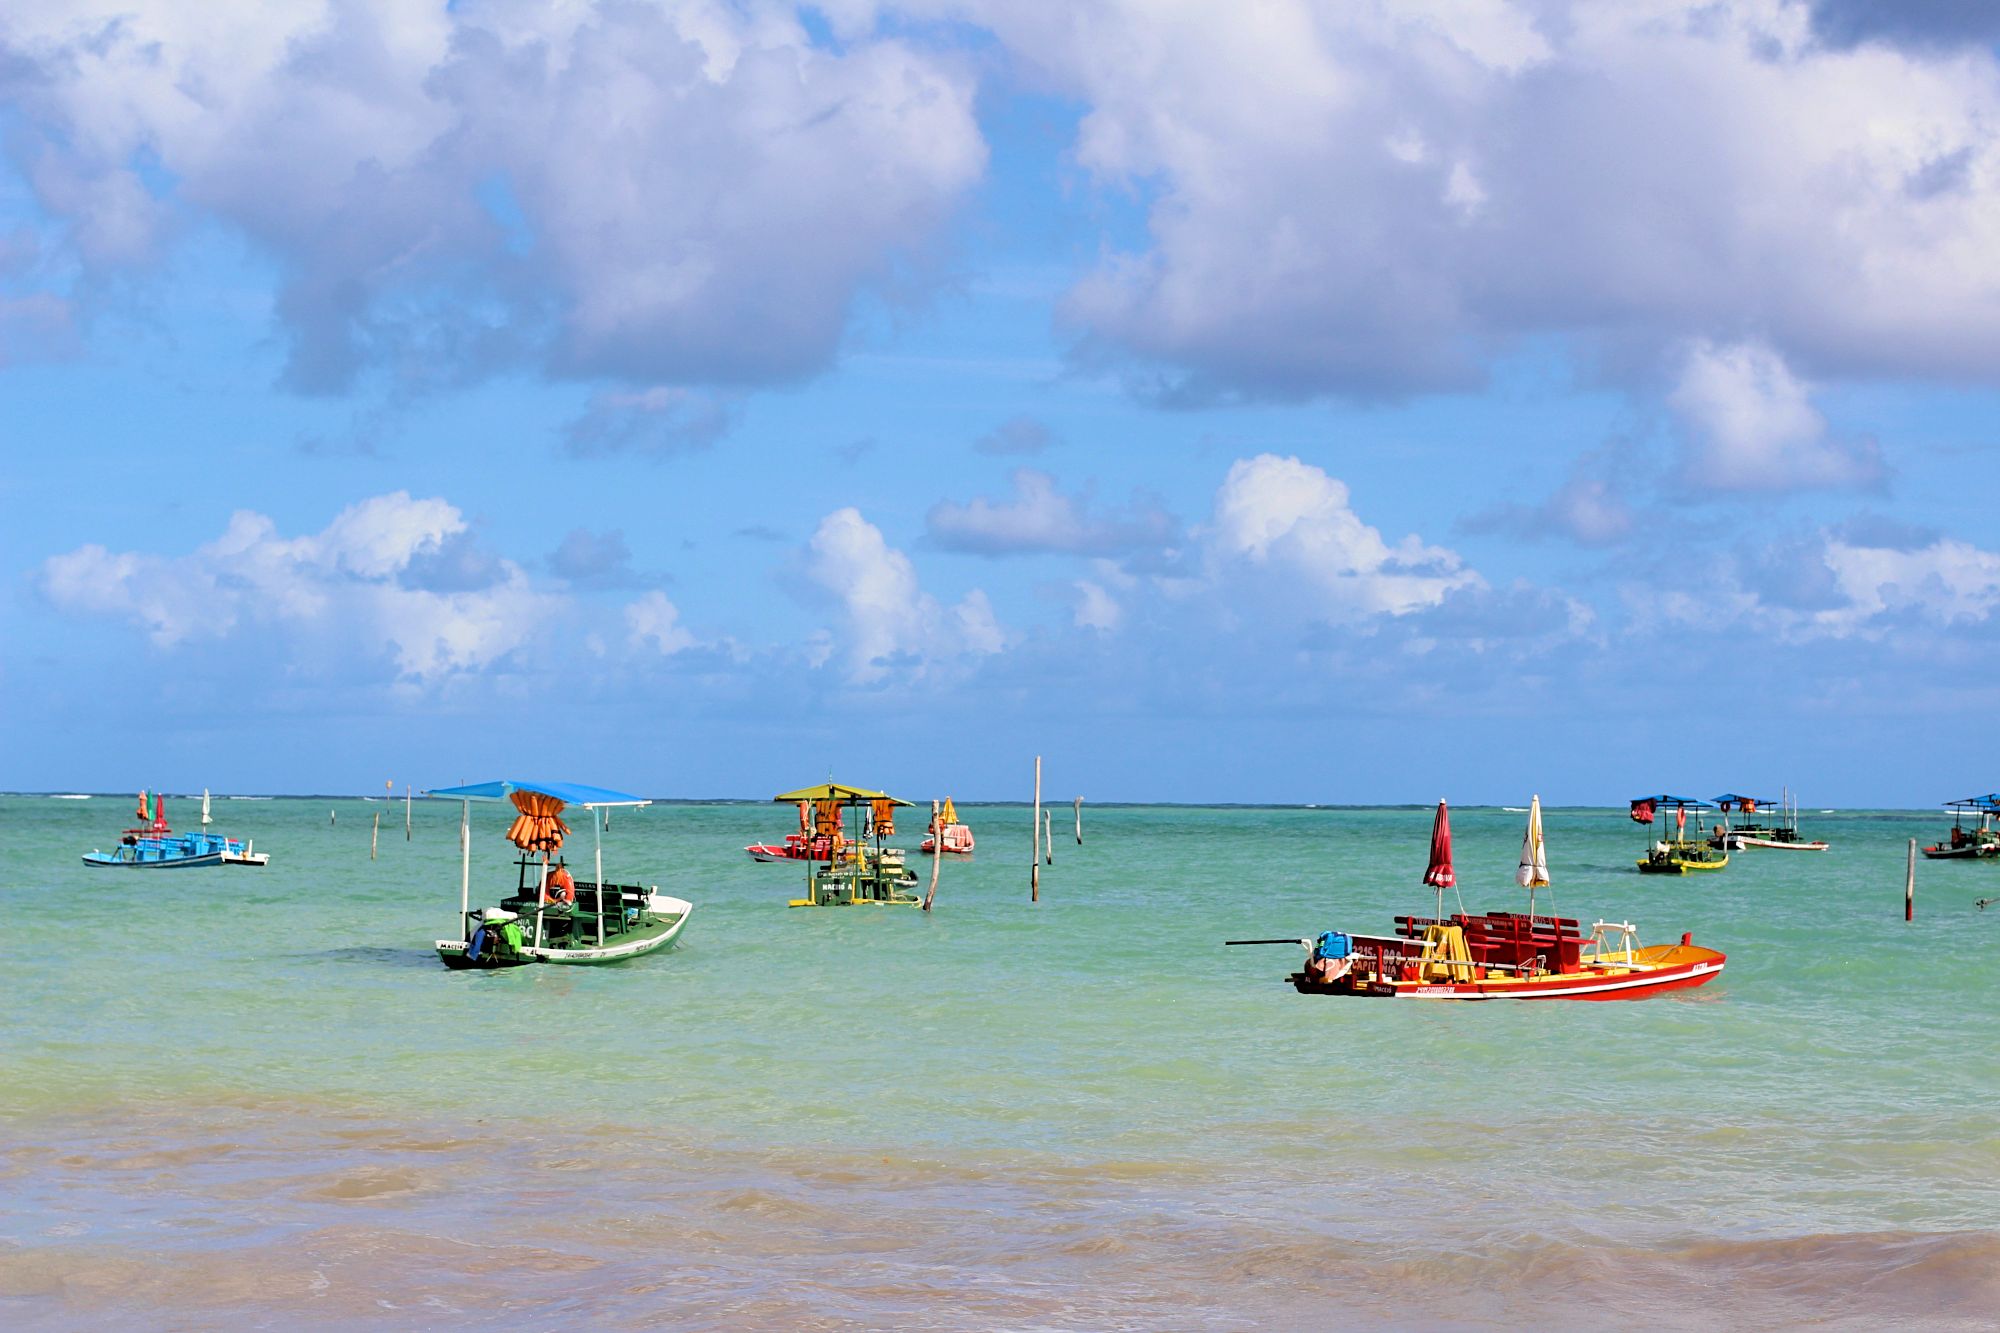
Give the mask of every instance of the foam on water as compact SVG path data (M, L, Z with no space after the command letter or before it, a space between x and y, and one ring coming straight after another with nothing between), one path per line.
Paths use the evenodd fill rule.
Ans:
M383 829L380 861L368 862L371 808L287 800L235 807L225 831L275 853L269 869L150 873L85 870L77 855L115 837L100 803L5 798L5 914L11 940L0 1141L0 1300L28 1320L146 1323L153 1312L359 1320L390 1305L409 1318L1075 1326L1323 1320L1327 1300L1370 1323L1483 1325L1570 1298L1657 1323L1886 1318L1897 1304L1968 1320L1995 1305L2000 1015L1992 1001L1999 921L1970 903L2000 890L2000 866L1922 867L1917 923L1900 921L1904 840L1936 835L1937 817L1848 813L1811 822L1832 853L1745 852L1720 876L1654 880L1630 868L1644 834L1614 812L1548 812L1555 910L1639 922L1649 943L1690 931L1731 956L1725 977L1700 991L1630 1005L1425 1005L1301 998L1279 984L1294 951L1220 948L1222 938L1385 928L1394 913L1424 910L1428 811L1087 809L1087 845L1059 842L1039 908L1027 905L1025 811L971 807L981 855L946 865L938 911L787 911L800 871L750 863L740 847L781 829L790 812L763 806L668 806L614 816L606 867L698 904L680 950L619 968L451 975L427 948L456 913L458 808L419 805L414 842ZM1455 809L1461 891L1471 908L1525 906L1511 880L1520 816ZM476 886L503 873L502 818L475 822Z

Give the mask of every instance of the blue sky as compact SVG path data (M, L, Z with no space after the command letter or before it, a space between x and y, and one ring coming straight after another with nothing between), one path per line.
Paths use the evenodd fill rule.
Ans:
M533 770L672 796L761 795L831 772L923 796L1018 797L1039 751L1054 790L1108 800L1615 802L1641 791L1800 788L1809 804L1918 804L2000 786L1983 733L2000 612L2000 532L1989 499L2000 369L2000 31L1983 6L1656 0L1615 7L1535 0L1016 5L994 3L274 5L225 22L201 6L123 2L12 6L0 20L0 566L7 574L0 787L357 791Z

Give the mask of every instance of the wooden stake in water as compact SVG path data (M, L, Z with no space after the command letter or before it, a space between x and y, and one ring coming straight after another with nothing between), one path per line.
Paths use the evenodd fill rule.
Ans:
M934 799L932 803L932 815L931 826L933 831L934 845L931 880L929 888L921 906L923 911L930 912L937 891L941 867L945 854L940 817L940 803Z
M374 814L373 826L371 834L371 861L376 860L379 838L380 813L378 809Z
M1043 813L1043 838L1045 863L1053 866L1052 819L1052 811L1046 810Z
M412 787L406 783L406 842L411 841L411 833Z
M1081 814L1082 797L1078 796L1074 799L1075 815L1075 837L1077 845L1083 845Z
M1906 891L1905 918L1906 922L1913 920L1914 910L1914 885L1917 851L1917 839L1911 838L1908 845L1908 859L1906 875Z
M1039 902L1039 884L1041 825L1041 758L1038 754L1035 762L1033 821L1031 825L1031 902Z

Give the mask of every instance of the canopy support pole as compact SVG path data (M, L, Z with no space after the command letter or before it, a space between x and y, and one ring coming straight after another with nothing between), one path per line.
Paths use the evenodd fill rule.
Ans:
M534 947L538 952L541 948L543 941L543 929L544 913L547 901L549 876L549 856L545 849L540 875L535 922Z
M460 920L461 936L466 942L470 943L469 910L469 801L461 801L461 823L459 831L459 839L461 846L461 903Z
M602 867L601 831L598 827L599 821L593 819L595 849L595 876L597 899L597 933L596 944L601 948L604 943L605 888Z

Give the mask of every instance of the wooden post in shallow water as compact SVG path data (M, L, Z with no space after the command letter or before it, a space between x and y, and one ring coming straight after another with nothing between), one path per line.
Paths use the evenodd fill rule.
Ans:
M380 810L374 813L373 827L371 833L371 861L377 860L377 854L379 839Z
M937 891L941 867L945 854L940 817L940 803L934 799L932 803L932 817L931 824L934 842L931 879L928 891L922 903L922 911L930 912Z
M412 786L406 783L406 842L412 840Z
M1035 761L1034 795L1033 814L1031 828L1031 902L1039 902L1039 872L1041 861L1041 758L1038 754Z
M1043 843L1045 864L1053 866L1052 816L1052 811L1046 810L1043 813Z
M1908 848L1908 859L1906 875L1906 888L1905 921L1913 921L1914 911L1914 883L1917 853L1917 839L1910 838Z
M1075 837L1077 845L1083 845L1081 814L1082 797L1078 796L1074 799L1075 815Z

